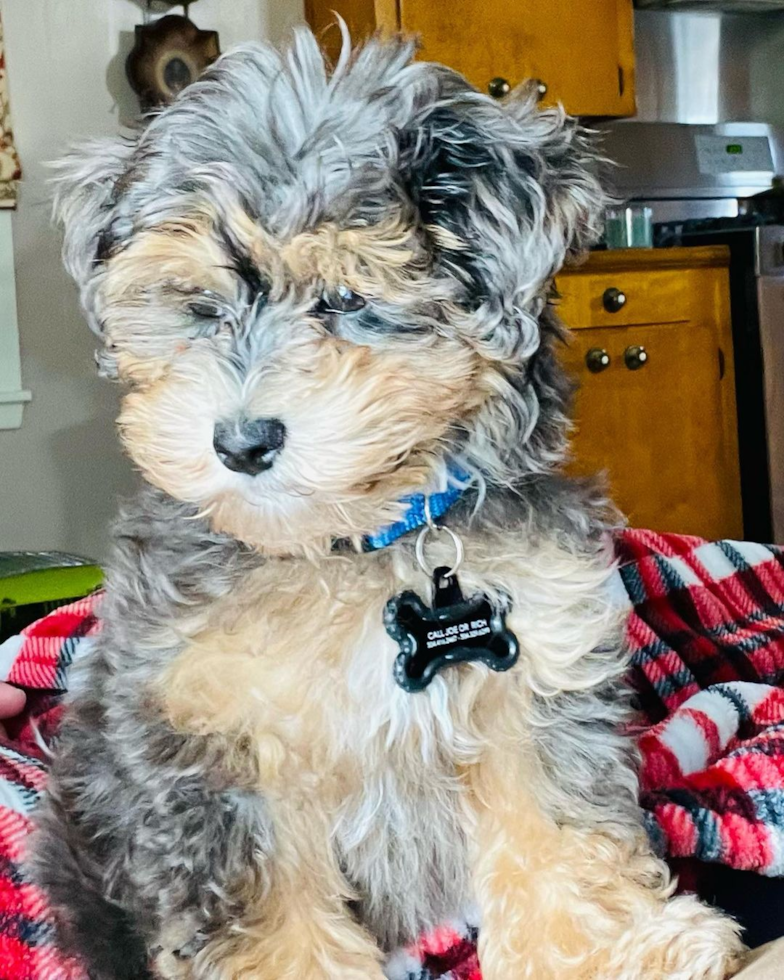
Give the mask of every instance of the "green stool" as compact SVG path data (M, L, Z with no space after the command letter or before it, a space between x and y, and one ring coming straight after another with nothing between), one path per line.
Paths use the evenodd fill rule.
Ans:
M102 585L102 573L100 568L87 559L59 552L0 552L0 642L19 632L26 626L59 606L89 594Z

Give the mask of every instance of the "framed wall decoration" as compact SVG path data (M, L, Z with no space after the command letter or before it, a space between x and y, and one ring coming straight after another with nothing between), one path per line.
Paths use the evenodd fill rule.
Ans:
M0 208L15 208L16 201L17 183L21 176L21 168L13 137L6 76L5 54L2 22L0 19Z
M142 110L146 112L170 103L183 89L197 78L220 54L218 31L200 29L187 17L187 3L185 15L167 14L153 22L135 26L135 45L127 58L126 71L130 84L139 97Z

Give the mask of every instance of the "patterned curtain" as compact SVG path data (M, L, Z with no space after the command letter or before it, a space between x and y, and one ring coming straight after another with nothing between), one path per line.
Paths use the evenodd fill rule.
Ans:
M0 13L0 208L13 208L16 204L17 181L21 178L20 163L13 139L7 85L4 40L2 22Z

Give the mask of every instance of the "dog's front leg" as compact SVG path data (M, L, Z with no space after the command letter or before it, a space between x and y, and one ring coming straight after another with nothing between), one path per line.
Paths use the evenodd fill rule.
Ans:
M247 905L241 922L235 924L230 934L213 941L197 958L195 975L210 980L377 980L384 980L381 964L382 954L375 940L364 930L351 913L348 903L353 897L336 861L323 817L313 808L279 802L272 805L275 829L275 851L270 890Z
M472 807L475 887L481 915L479 954L484 980L648 980L723 980L737 970L742 949L736 924L688 895L671 898L672 888L665 865L651 854L640 828L630 828L628 839L573 826L559 826L541 811L531 794L514 787L517 765L496 759L476 772Z

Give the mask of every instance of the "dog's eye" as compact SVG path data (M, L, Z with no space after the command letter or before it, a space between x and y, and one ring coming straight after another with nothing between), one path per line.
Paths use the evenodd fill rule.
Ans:
M188 312L195 317L207 319L218 319L222 317L224 311L217 305L208 301L196 301L188 304Z
M347 287L342 285L330 290L325 290L317 304L316 309L317 313L329 313L342 314L356 312L365 307L366 303L364 298Z
M193 339L213 337L220 333L225 333L230 330L230 316L224 304L210 297L204 296L187 303L186 310L192 323L189 334Z

